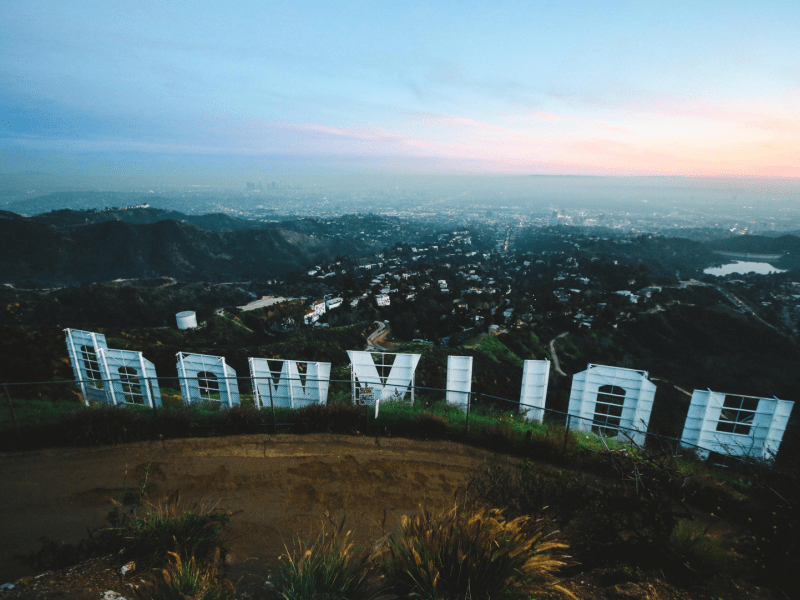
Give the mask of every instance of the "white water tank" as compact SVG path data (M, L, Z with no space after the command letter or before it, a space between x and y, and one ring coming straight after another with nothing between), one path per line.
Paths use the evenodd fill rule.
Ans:
M179 329L183 330L197 328L197 322L196 315L195 311L183 311L176 314L177 325Z

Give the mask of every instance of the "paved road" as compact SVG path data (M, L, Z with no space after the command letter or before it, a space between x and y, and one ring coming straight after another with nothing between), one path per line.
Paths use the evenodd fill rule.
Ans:
M248 311L266 307L276 304L297 299L298 298L271 297L265 296L260 299L239 307L242 311Z
M664 379L652 377L649 379L654 382L663 382L673 386L675 389L684 394L691 397L692 393Z
M382 321L375 321L374 323L378 325L378 329L368 336L365 351L370 352L384 352L387 348L381 345L380 345L390 330L389 325Z
M755 313L754 309L742 300L730 292L719 286L714 286L718 291L738 309L745 314L749 314L763 324L780 333L784 333L780 329L762 319L759 315Z
M557 354L554 346L554 342L558 339L563 338L568 335L568 332L563 332L555 337L549 342L549 346L554 368L556 372L563 376L566 376L566 373L561 369Z

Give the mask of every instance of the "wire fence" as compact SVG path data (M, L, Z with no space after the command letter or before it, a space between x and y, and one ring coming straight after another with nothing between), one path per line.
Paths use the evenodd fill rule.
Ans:
M580 436L584 448L633 446L675 455L687 452L707 454L709 450L672 437L649 431L647 422L638 427L626 427L604 413L588 418L544 406L477 392L412 385L387 385L386 381L347 380L306 377L218 377L208 373L193 377L158 378L126 377L123 372L119 378L77 381L56 381L2 384L6 406L10 414L10 426L21 438L22 432L17 412L26 412L26 404L39 400L74 400L89 406L107 405L159 409L197 406L212 410L237 407L254 408L266 413L262 427L264 433L291 432L299 427L298 419L292 417L300 409L317 405L350 403L364 408L365 433L380 434L383 420L402 418L409 420L419 413L430 411L445 416L450 426L450 433L463 438L485 435L529 436L546 430L549 435L563 435L563 453L567 452L571 439ZM746 448L733 448L724 455L714 454L716 461L733 466L754 463ZM25 425L31 426L29 414ZM558 426L563 432L549 427Z

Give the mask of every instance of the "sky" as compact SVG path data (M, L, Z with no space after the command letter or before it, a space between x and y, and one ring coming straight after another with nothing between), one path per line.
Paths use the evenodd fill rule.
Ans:
M77 171L131 174L156 170L242 164L262 172L281 162L332 169L484 174L663 175L702 177L800 178L800 2L605 1L373 2L167 1L5 0L0 25L0 173Z

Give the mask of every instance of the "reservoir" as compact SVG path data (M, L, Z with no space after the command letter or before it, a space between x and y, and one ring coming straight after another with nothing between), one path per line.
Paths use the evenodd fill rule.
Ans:
M785 270L777 269L768 263L762 262L755 262L735 261L720 267L708 268L703 271L706 274L716 276L723 276L731 274L769 274L786 272Z

